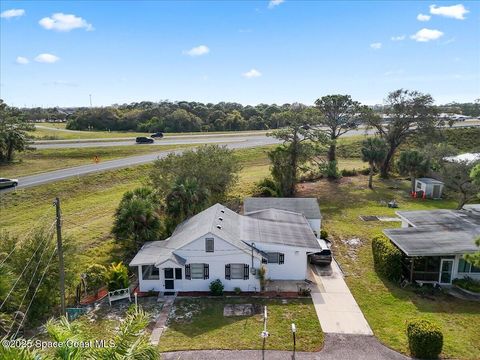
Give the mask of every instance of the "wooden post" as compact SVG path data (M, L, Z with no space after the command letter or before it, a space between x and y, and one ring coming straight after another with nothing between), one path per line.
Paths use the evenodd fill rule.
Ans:
M54 202L54 205L56 209L56 219L57 241L57 249L59 260L59 277L60 281L61 313L63 317L66 313L65 304L65 276L64 265L63 252L62 241L61 222L61 218L60 199L57 197Z
M413 279L414 265L414 259L412 256L411 260L410 269L410 283L413 283Z

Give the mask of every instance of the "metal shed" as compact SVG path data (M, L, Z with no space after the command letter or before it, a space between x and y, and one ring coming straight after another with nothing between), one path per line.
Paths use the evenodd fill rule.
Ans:
M444 183L438 180L431 178L416 178L415 181L415 191L425 193L426 198L437 199L441 199L443 190Z

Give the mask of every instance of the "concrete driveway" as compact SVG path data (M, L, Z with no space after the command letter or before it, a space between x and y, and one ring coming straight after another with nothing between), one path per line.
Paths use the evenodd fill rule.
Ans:
M322 330L326 333L365 335L374 335L364 316L344 280L342 272L334 260L329 267L324 267L312 266L311 269L314 280L315 278L316 287L312 287L312 298Z

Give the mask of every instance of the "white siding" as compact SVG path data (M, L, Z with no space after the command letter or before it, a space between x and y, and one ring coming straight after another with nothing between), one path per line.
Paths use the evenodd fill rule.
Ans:
M320 237L321 225L321 219L307 219L310 225L310 226L315 233L318 238Z
M255 242L256 247L265 252L279 252L284 254L284 263L280 264L270 263L266 265L267 269L266 278L274 280L302 280L307 278L307 249L299 247L286 246L281 244L261 243Z
M459 278L469 277L473 279L480 280L480 273L476 273L468 272L469 273L462 272L458 272L458 267L460 259L464 256L461 255L456 255L455 258L453 270L452 275L452 279Z

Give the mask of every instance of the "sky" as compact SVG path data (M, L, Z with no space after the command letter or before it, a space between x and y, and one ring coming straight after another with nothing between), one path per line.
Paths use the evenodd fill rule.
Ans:
M310 105L319 97L330 94L350 94L354 99L370 105L382 103L388 92L401 88L430 93L439 104L451 102L471 102L480 97L480 1L297 1L293 0L233 1L125 1L1 1L0 10L0 98L12 106L88 106L90 97L94 106L159 100L212 102L231 101L245 104L301 102Z

